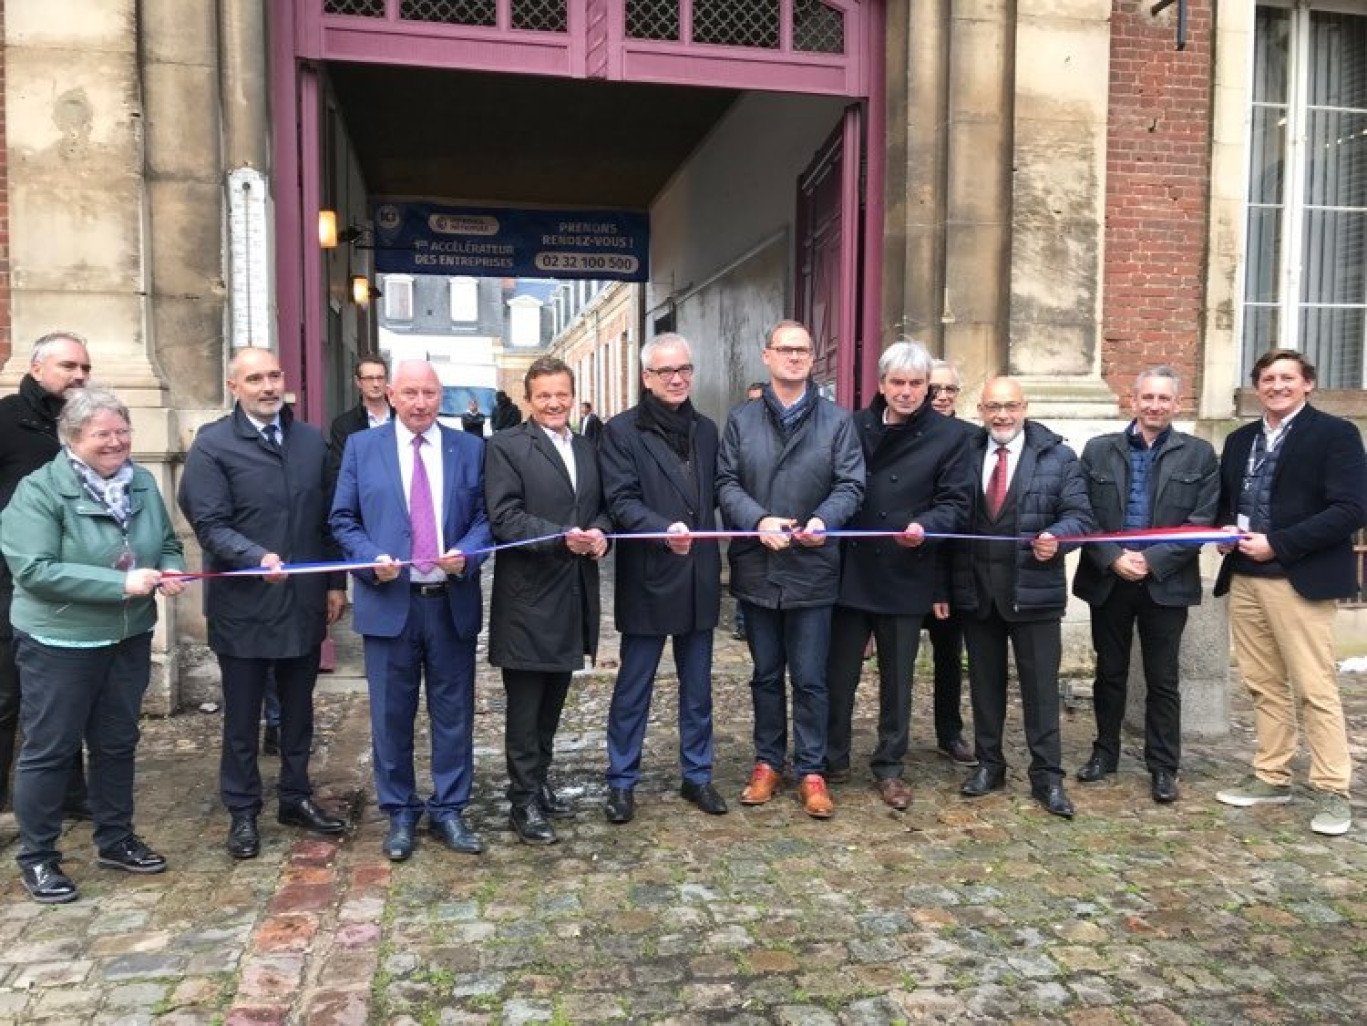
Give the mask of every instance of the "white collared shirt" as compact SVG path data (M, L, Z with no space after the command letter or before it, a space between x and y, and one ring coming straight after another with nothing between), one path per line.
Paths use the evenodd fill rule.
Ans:
M573 488L577 491L577 470L573 447L573 435L567 427L562 435L546 428L538 422L538 426L544 431L560 455L565 465Z
M423 434L424 442L420 450L432 495L433 510L437 527L439 551L444 554L449 547L443 533L444 519L443 499L444 489L442 442L439 425L434 422ZM409 500L413 475L413 433L396 417L394 424L403 491L406 506ZM447 580L447 575L438 567L425 574L420 573L414 568L410 568L410 580L419 583L439 582Z
M1266 451L1270 453L1275 451L1294 418L1304 409L1306 404L1303 402L1296 410L1281 419L1279 424L1275 429L1269 426L1265 414L1261 421Z
M244 409L243 412L249 421L264 438L265 429L269 426L273 425L276 429L278 443L282 445L284 440L283 426L278 415L269 421L263 421L253 416Z
M392 419L392 410L387 408L385 412L378 416L371 412L369 407L365 407L369 428L381 427Z
M1010 442L1006 443L1008 453L1006 490L1010 489L1025 443L1025 432L1023 428ZM1000 444L989 436L981 474L982 493L987 494L992 474L997 462L997 450Z

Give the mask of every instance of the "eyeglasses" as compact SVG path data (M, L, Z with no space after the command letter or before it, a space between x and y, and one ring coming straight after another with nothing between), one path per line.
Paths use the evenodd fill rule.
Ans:
M776 353L783 358L792 359L804 359L812 356L812 347L784 346L767 346L766 348Z
M1009 413L1014 414L1019 412L1024 409L1025 404L1021 402L989 402L980 404L980 409L986 413L994 415L1002 413Z
M929 394L933 397L940 394L955 396L961 393L961 386L956 385L936 384L931 384L929 387Z
M388 376L381 374L375 375L357 375L357 380L366 383L385 383Z
M682 380L689 380L693 376L694 367L691 363L675 367L646 368L647 372L654 375L662 380L667 381L676 377Z

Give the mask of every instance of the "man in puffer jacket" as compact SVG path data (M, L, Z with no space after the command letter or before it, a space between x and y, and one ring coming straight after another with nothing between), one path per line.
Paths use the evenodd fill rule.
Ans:
M738 406L729 416L718 453L717 499L729 529L759 532L759 536L734 540L730 548L731 590L743 605L754 672L752 685L756 763L740 803L753 806L768 802L781 785L788 738L785 665L793 687L793 763L804 811L815 818L828 818L833 811L824 776L829 705L826 672L832 612L838 588L839 546L827 542L824 532L842 527L858 509L864 493L865 467L861 446L849 413L822 397L811 377L814 344L807 330L795 321L782 321L769 332L762 358L772 377L759 400Z
M978 766L960 790L966 797L978 797L1004 787L1006 766L1002 747L1007 695L1007 643L1013 647L1021 690L1027 743L1032 755L1029 770L1032 795L1049 813L1070 819L1075 811L1063 788L1060 744L1058 674L1061 656L1061 621L1068 597L1063 547L1056 538L1093 532L1094 522L1080 462L1062 438L1039 423L1027 421L1028 405L1019 382L1002 376L987 383L978 407L986 429L970 442L969 461L980 473L980 487L974 489L968 532L978 535L1021 538L1019 542L982 539L961 544L954 556L953 606L962 616L967 651Z

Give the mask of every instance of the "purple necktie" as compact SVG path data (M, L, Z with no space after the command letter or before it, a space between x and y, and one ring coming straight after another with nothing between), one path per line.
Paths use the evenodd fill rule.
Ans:
M429 572L435 567L440 553L430 484L420 449L425 439L421 436L415 436L412 440L414 461L409 494L409 505L412 539L412 558L415 569L424 574Z

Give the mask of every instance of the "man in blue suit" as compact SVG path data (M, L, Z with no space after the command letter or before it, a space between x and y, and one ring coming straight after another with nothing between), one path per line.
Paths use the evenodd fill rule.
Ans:
M423 361L407 361L397 367L388 394L397 419L380 427L353 435L346 444L329 524L348 561L380 564L355 573L353 626L363 637L371 709L373 756L378 805L391 819L383 850L393 862L411 856L416 825L426 811L433 835L454 851L477 855L483 844L462 818L472 788L475 649L481 622L480 554L492 544L484 504L482 440L437 424L442 390L434 369ZM431 723L433 794L426 802L418 797L414 769L414 725L421 683L425 678Z

